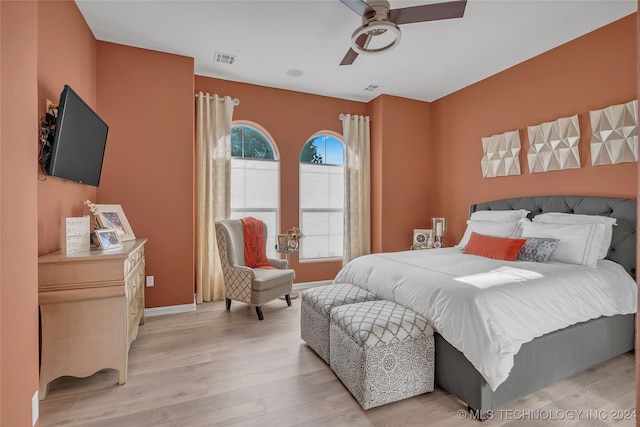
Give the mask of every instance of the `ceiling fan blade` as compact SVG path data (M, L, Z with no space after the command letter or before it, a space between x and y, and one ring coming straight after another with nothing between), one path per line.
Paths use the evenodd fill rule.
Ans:
M389 19L397 25L438 20L463 17L467 1L465 0L456 1L415 6L390 10L389 15Z
M346 55L344 57L342 61L339 65L341 66L346 65L350 65L354 62L358 55L358 53L354 51L354 50L350 48Z
M338 65L350 65L354 62L358 55L358 53L351 48L350 48L340 64ZM356 39L356 43L365 49L368 45L372 36L367 34L362 34Z
M375 14L375 11L363 0L341 0L339 1L348 7L362 17L363 17Z

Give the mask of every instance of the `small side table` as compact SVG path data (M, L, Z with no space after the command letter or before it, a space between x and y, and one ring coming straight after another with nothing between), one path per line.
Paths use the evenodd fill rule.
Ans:
M285 254L285 258L288 262L289 261L289 257L291 253L296 253L300 252L296 249L297 250L289 249L276 249L276 252L279 253L283 253Z
M433 249L433 247L422 246L412 245L410 248L410 250L418 250Z
M283 253L285 254L285 258L289 263L289 258L291 253L297 253L300 251L296 249L295 250L291 249L276 249L277 254L278 253ZM299 294L297 291L292 291L289 298L293 299L298 298ZM284 297L280 297L278 298L283 300L286 298Z

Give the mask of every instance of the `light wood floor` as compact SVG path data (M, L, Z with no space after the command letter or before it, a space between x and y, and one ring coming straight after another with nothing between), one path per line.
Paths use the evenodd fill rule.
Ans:
M492 420L483 423L461 418L460 414L468 415L463 404L439 388L430 393L373 409L364 412L325 363L300 340L299 324L300 302L298 297L289 308L284 301L276 300L264 306L264 321L258 321L253 308L234 301L230 312L225 311L223 301L199 305L196 312L147 318L130 350L128 380L124 385L117 385L117 371L103 370L88 378L80 379L64 377L51 382L46 400L40 402L40 426L167 426L186 427L231 425L236 426L420 426L574 425L619 426L636 425L632 419L615 422L612 418L635 408L635 370L633 353L628 353L510 404Z

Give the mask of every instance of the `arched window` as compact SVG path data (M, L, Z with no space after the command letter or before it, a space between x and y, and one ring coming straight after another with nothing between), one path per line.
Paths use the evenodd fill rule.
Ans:
M304 236L300 249L300 260L331 258L341 258L343 253L344 205L344 147L340 136L331 132L321 132L313 136L305 143L300 156L300 226Z
M250 216L260 219L267 225L268 233L266 237L268 257L275 257L275 240L278 233L279 221L279 163L275 146L272 139L264 129L253 123L237 121L233 123L231 131L231 213L231 219L238 219L246 216Z

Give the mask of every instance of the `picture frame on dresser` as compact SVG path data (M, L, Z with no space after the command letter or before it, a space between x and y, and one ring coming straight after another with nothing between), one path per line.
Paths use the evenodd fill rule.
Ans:
M96 239L101 249L105 250L121 248L124 247L120 239L116 230L108 228L102 229L96 229L95 231Z
M120 240L123 242L137 239L131 227L121 206L122 205L110 204L95 204L95 215L99 225L103 228L114 229L117 233Z

